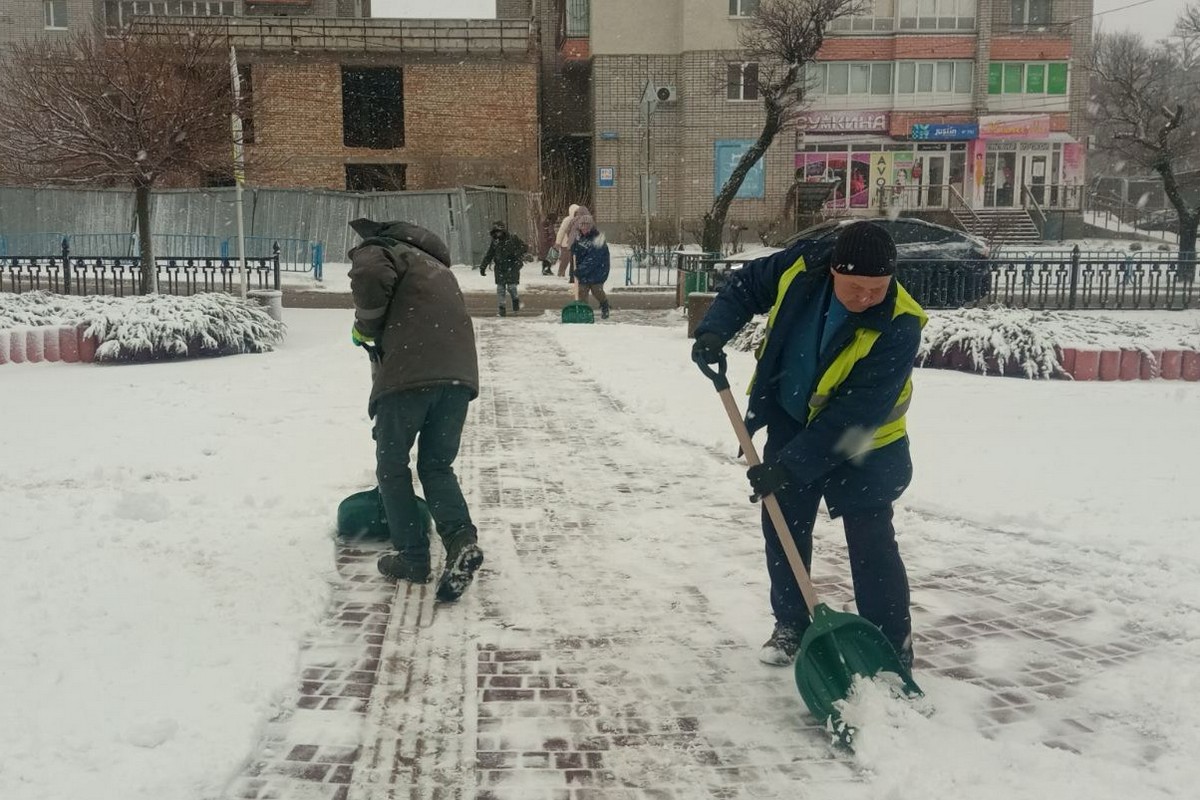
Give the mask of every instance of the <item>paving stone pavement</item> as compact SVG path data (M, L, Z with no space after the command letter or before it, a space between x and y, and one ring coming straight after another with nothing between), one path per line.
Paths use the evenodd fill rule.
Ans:
M779 785L802 786L814 796L863 779L851 760L830 746L797 697L790 672L758 665L755 644L770 631L763 607L746 614L726 601L730 567L710 554L760 559L758 539L744 535L755 514L745 503L712 501L704 492L733 455L676 441L625 408L586 376L554 339L526 324L485 320L479 338L484 387L468 421L459 470L488 557L475 585L458 605L435 605L431 586L393 586L375 574L376 543L341 543L329 617L303 645L299 685L226 795L231 798L298 800L587 800L775 797ZM1030 576L968 563L926 572L910 560L919 673L973 684L991 695L975 721L985 737L1017 724L1038 725L1036 737L1050 746L1137 763L1151 763L1161 751L1154 742L1114 739L1112 720L1089 716L1069 701L1077 684L1156 645L1154 632L1124 631L1101 640L1088 627L1090 609L1046 599L1054 594ZM825 520L818 524L817 589L835 608L852 599L840 527ZM1020 665L999 667L992 656L999 647L1023 654ZM538 335L541 358L530 359L521 338ZM1065 563L1054 572L1063 581L1087 582ZM620 426L595 424L599 416L621 419Z

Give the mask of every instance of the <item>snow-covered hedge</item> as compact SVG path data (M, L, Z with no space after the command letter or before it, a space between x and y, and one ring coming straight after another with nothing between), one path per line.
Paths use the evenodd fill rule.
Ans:
M113 363L136 362L176 358L226 355L269 351L283 340L286 326L270 317L264 309L255 303L221 293L200 294L187 297L160 295L119 298L100 296L74 297L38 292L0 295L0 329L54 325L85 325L85 335L97 337L96 361Z
M931 312L917 359L917 365L948 365L981 373L1021 376L1036 379L1066 377L1060 359L1064 348L1087 350L1135 349L1145 352L1162 349L1200 350L1200 325L1180 319L1169 312L1148 312L1157 316L1151 320L1144 314L1132 319L1127 312L1036 311L995 306L988 308ZM765 317L757 317L745 326L729 344L734 349L753 351L759 346L765 332Z

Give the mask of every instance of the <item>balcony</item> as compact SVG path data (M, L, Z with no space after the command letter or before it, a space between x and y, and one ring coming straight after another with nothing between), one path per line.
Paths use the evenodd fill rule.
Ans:
M230 44L244 50L303 52L325 51L431 55L436 56L526 57L531 55L533 40L530 23L522 20L446 20L273 17L219 17L197 18L139 17L131 20L130 29L142 35L176 38L190 30L203 29L229 38Z
M557 39L559 58L564 63L584 63L591 59L590 42L590 0L563 0L560 8L559 29Z

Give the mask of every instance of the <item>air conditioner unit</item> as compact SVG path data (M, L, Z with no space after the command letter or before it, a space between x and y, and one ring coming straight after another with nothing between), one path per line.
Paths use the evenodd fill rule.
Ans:
M677 101L679 96L678 89L674 86L658 86L655 90L655 97L658 102L664 103Z

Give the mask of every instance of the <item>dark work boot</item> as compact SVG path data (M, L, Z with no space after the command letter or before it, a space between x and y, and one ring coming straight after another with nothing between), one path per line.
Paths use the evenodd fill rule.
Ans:
M788 666L792 664L799 649L803 634L803 630L794 625L777 622L771 636L763 646L759 655L760 661L775 666Z
M606 303L601 306L601 315L602 319L608 319L610 314L610 306Z
M506 307L504 306L499 306L498 312L498 316L503 317L505 317L507 312L506 311Z
M513 298L512 302L513 308L513 312L516 313L520 311L520 298Z
M459 599L473 580L475 573L483 563L483 553L477 543L477 534L473 526L467 526L443 538L446 550L445 567L437 587L437 598L444 602L451 602Z
M376 563L380 573L394 580L403 580L415 583L427 583L431 577L431 569L430 558L427 553L421 558L406 557L398 552L382 556Z

